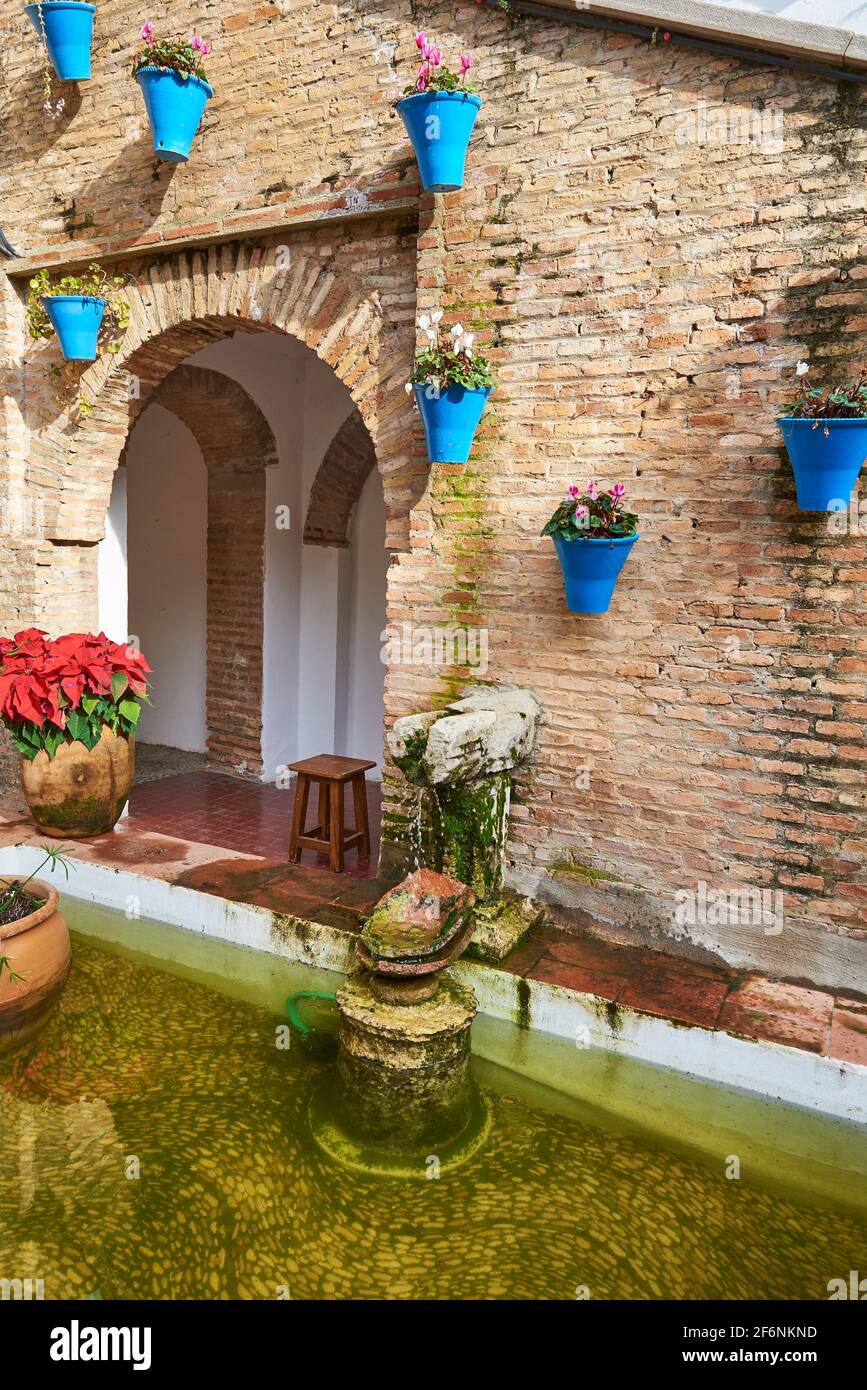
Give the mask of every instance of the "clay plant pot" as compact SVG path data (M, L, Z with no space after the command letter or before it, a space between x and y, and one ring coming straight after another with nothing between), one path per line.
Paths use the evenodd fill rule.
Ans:
M135 763L135 740L118 735L104 726L100 740L91 751L78 741L62 744L51 759L43 749L31 760L21 759L21 784L31 815L40 831L49 836L64 839L79 839L105 834L113 828L125 805L134 779Z
M48 1019L65 985L71 962L70 938L66 922L59 909L57 889L35 878L29 882L26 891L44 901L42 906L19 920L0 926L0 1053L8 1050L33 1035ZM4 888L9 880L0 880Z

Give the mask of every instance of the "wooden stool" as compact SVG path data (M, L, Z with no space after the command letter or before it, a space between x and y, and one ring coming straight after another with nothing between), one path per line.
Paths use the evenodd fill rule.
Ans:
M288 765L289 770L297 773L298 777L288 855L290 862L300 862L302 848L308 848L329 854L331 870L343 871L345 851L357 845L362 855L370 855L370 838L365 785L365 771L376 766L375 761L361 761L337 755L322 754ZM344 785L348 780L352 783L355 823L355 829L347 834L345 829L344 806ZM305 830L310 787L312 781L318 783L318 824Z

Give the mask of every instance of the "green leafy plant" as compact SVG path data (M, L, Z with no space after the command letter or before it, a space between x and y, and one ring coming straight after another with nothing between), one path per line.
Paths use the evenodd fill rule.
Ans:
M472 56L468 53L461 54L459 62L460 70L457 74L442 64L443 52L431 43L422 31L415 35L415 43L419 51L421 61L415 80L404 89L404 96L434 92L474 92L474 88L467 78L467 74L472 64Z
M487 358L473 350L475 335L465 330L460 323L452 325L446 338L440 338L440 323L443 311L439 310L431 314L422 314L418 320L418 326L428 339L429 346L416 356L412 376L406 387L407 393L412 394L413 385L426 385L433 393L442 393L455 384L470 390L490 389L495 384Z
M67 880L69 876L69 856L73 851L71 847L41 845L44 858L24 881L17 879L7 883L0 888L0 925L5 925L11 922L17 921L35 911L44 904L45 900L27 891L27 886L50 862L52 873L61 867ZM12 970L7 957L3 956L0 960L0 977L5 964L13 983L23 978L16 974Z
M148 20L139 31L145 47L137 53L132 66L132 76L143 68L155 67L176 72L185 79L192 75L203 81L208 81L200 60L210 52L210 43L195 34L186 40L180 36L162 39L156 37L154 24Z
M811 384L808 374L808 364L802 361L797 364L796 373L800 383L798 394L788 413L790 418L814 419L818 422L822 420L836 419L867 418L867 373L862 369L857 379L835 387L819 387Z
M109 276L100 265L93 262L82 275L66 275L54 280L45 268L30 279L26 313L27 326L30 337L37 340L51 338L55 331L42 299L58 296L80 296L107 300L98 341L102 350L111 353L119 352L120 346L116 340L129 326L130 310L129 303L118 294L125 281L123 276Z
M600 491L594 480L590 480L583 493L575 486L570 487L567 499L561 502L542 531L543 536L559 537L568 541L583 539L617 539L634 535L637 531L638 515L623 510L624 485L619 483L607 491Z

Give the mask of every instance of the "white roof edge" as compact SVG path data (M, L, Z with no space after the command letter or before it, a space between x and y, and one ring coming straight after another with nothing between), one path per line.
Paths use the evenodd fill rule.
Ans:
M863 70L867 65L867 36L849 30L752 11L728 8L701 0L598 0L582 3L578 0L542 0L553 7L576 13L651 24L735 44L784 53L794 58L818 61L828 65Z

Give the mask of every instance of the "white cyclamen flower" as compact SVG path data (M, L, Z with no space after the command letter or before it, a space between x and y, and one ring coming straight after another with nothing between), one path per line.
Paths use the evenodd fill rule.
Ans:
M405 385L405 390L408 395L411 395L413 392L413 383L408 381Z
M469 355L473 345L475 335L472 333L466 333L463 338L464 350Z
M800 377L806 375L809 370L808 362L801 360L796 364L796 375Z
M443 312L441 309L434 311L431 315L431 320L434 325L438 324L443 316Z
M418 317L418 326L425 331L429 329L431 321L429 315L423 314Z
M461 323L454 324L450 330L451 335L456 338L462 337L464 331Z

